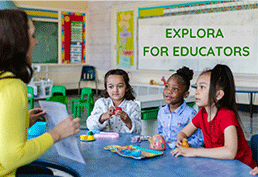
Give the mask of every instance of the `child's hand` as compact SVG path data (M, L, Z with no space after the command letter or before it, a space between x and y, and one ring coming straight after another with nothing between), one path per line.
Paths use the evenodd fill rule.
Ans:
M258 173L258 167L257 166L248 173L251 175L257 175Z
M115 108L111 106L106 113L102 114L99 120L100 123L102 123L107 120L112 118L112 115L114 115L113 110L114 112Z
M179 147L171 151L171 154L176 157L180 156L180 155L188 157L192 157L196 156L194 155L194 151L195 149L193 148L183 147Z
M119 117L120 117L120 119L124 122L128 121L128 119L130 119L127 113L123 111L119 110L115 112L117 113L115 115Z
M182 143L185 139L187 142L187 139L182 137L177 137L176 147L177 146L178 147L182 147Z
M130 130L132 127L132 122L127 113L123 111L119 110L115 112L117 113L115 115L119 117L127 126Z

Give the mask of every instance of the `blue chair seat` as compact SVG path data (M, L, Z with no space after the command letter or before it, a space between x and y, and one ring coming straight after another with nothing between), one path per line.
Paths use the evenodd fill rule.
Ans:
M251 136L250 144L249 144L251 148L252 152L252 156L253 158L256 162L258 165L258 134L254 135Z
M92 66L83 66L82 68L81 75L78 85L78 93L80 96L80 85L82 81L95 81L96 90L96 94L98 93L96 76L95 72L95 68Z

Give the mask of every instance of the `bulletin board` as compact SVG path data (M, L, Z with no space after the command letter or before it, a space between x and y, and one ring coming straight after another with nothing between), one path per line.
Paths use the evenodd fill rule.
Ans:
M196 71L202 71L206 68L211 68L218 63L227 64L232 70L235 73L258 74L258 1L207 1L203 2L188 3L173 5L143 8L139 8L137 40L138 46L138 69L168 70L172 69L175 70L183 66L187 66ZM214 31L213 35L208 35L210 29ZM183 29L188 34L183 35ZM197 35L198 31L202 34ZM192 55L196 51L196 55ZM158 54L158 49L160 53Z
M121 11L117 11L116 14L116 45L115 43L116 62L115 67L118 68L130 69L134 69L136 68L135 45L135 37L134 30L135 32L134 10L125 10Z
M62 12L61 20L62 22L62 63L85 63L86 57L86 52L85 48L86 40L85 34L86 30L85 31L86 27L85 14L83 13L74 13L63 11Z

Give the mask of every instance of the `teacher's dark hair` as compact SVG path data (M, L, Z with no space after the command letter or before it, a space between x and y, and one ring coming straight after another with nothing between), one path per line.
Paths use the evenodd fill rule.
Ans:
M0 10L0 76L7 71L11 72L16 76L12 77L4 77L0 79L11 78L18 78L27 84L29 83L32 77L33 71L29 61L27 55L29 48L29 44L30 44L28 32L29 28L28 23L28 17L25 12L20 10L15 10L8 9L4 10Z

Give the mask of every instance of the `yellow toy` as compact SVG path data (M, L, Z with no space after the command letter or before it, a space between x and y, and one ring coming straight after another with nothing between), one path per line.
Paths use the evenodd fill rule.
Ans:
M88 136L86 135L80 135L80 140L85 140L83 141L88 140Z
M150 80L150 85L160 85L157 83L153 81L155 80Z
M183 140L182 145L182 147L190 147L190 146L187 140Z
M87 134L89 135L80 135L80 140L83 141L94 141L95 139L92 132L91 131Z

